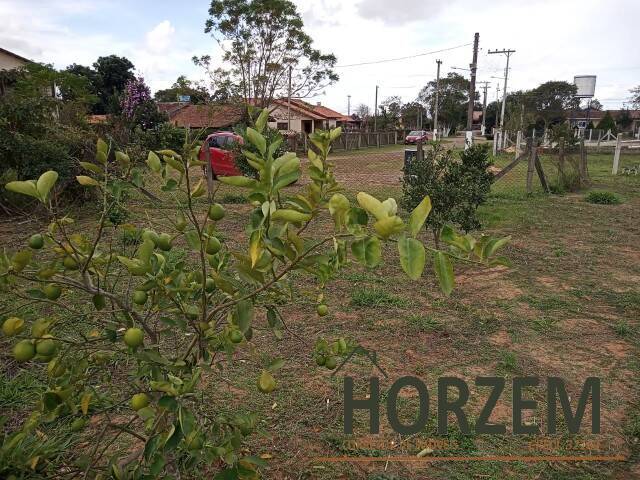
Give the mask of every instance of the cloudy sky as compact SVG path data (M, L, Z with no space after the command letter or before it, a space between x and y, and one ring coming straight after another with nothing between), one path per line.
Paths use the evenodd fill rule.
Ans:
M495 99L497 86L504 71L505 55L489 55L488 50L508 48L517 50L511 57L509 90L531 88L547 80L572 80L574 75L597 74L596 97L608 108L620 108L629 96L629 89L640 84L640 49L637 37L640 0L494 0L490 2L458 0L296 0L308 31L320 50L334 53L338 58L340 81L312 100L347 113L347 95L351 95L352 109L361 102L373 108L375 88L379 84L379 102L392 95L401 96L404 101L413 100L422 86L436 75L436 59L442 59L442 76L456 67L468 68L472 52L471 44L474 32L480 32L480 47L478 81L490 81L489 100ZM0 0L0 46L37 61L51 63L60 68L72 63L90 65L100 55L115 54L128 57L154 90L167 87L182 73L197 80L203 73L190 61L193 55L211 54L215 61L221 56L215 40L203 32L209 2L205 0L172 1L154 0ZM444 49L450 50L404 60L360 66L348 65L415 55Z

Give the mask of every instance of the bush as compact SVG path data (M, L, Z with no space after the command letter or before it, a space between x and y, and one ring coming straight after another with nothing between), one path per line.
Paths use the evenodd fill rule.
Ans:
M276 377L286 359L268 356L274 340L262 338L269 332L279 341L287 335L282 314L297 298L292 298L293 284L306 275L317 284L307 295L321 318L330 313L323 288L351 258L371 268L381 263L382 242L393 240L397 246L402 270L416 281L426 266L428 252L443 291L448 295L453 287L453 257L490 266L500 261L494 254L508 239L462 237L450 230L442 238L450 246L447 251L428 249L416 238L430 212L429 198L421 200L405 223L398 215L395 199L379 200L362 192L357 195L357 207L341 194L327 158L331 143L340 135L340 129L311 135L318 152L309 151L309 184L304 193L288 198L282 189L300 178L300 161L293 152L275 160L272 146L263 134L269 111L265 109L247 138L259 153L251 159L259 166L257 178L221 177L220 182L246 189L255 206L245 217L246 238L235 238L231 246L223 238L228 226L223 206L211 202L200 212L207 198L204 179L200 176L197 143L187 143L180 154L166 150L149 152L145 167L139 169L123 151L111 152L108 143L98 140L95 160L77 180L83 187L107 192L97 228L88 228L58 214L51 198L58 175L50 170L36 180L11 182L5 188L34 198L50 211L51 224L29 240L29 248L0 254L0 286L4 295L29 296L29 309L8 313L1 328L17 363L40 373L47 386L38 390L31 415L24 415L24 424L2 438L1 452L21 452L19 459L0 464L0 477L30 477L36 467L46 479L59 472L83 472L89 479L106 475L118 478L200 478L205 468L208 477L227 478L254 478L263 461L252 454L245 441L258 427L258 412L227 411L208 395L237 375L253 377L257 389L266 395L278 388ZM164 205L175 204L173 213L153 216L158 233L149 227L146 211L130 223L115 227L107 219L115 203L151 176ZM83 431L90 444L57 457L32 446L44 424L70 424L73 431ZM348 354L346 339L318 339L309 353L312 367L336 368L338 357ZM323 227L321 238L311 235L308 226L328 214L333 218L334 228ZM254 361L238 363L236 352ZM253 327L262 329L260 338L253 338Z
M492 164L487 143L475 145L457 155L451 150L446 150L436 142L430 149L426 149L422 160L415 159L405 166L403 178L403 190L402 205L408 209L414 208L426 194L431 198L432 210L426 224L432 231L437 245L439 245L439 234L443 226L448 223L455 224L466 232L478 229L481 225L476 213L477 208L485 202L490 191L493 175L488 169Z
M585 198L587 202L595 204L612 205L616 205L622 203L622 202L619 196L612 192L606 191L592 191L587 194Z

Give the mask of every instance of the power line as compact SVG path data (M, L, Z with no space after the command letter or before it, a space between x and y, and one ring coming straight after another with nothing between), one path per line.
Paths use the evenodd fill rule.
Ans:
M467 43L462 45L426 52L413 55L388 59L372 61L343 65L337 66L333 68L343 68L360 66L367 65L377 64L389 62L405 60L434 54L449 51L456 49L462 48L473 44L471 43Z

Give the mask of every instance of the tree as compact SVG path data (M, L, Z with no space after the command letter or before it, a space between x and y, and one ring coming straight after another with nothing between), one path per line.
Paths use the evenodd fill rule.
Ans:
M536 114L536 119L541 120L546 128L554 124L563 122L566 118L566 111L579 109L579 99L575 97L577 90L576 85L563 81L549 81L541 85L526 94L531 97L531 104Z
M122 97L121 107L123 116L129 123L132 127L139 127L145 130L153 128L167 121L166 114L159 112L156 104L151 97L151 93L149 88L145 83L143 77L139 77L127 81Z
M362 120L362 128L366 128L370 122L371 112L370 107L365 104L359 104L355 109L355 113L358 118Z
M622 130L628 130L631 125L633 124L633 120L631 115L629 111L629 109L623 109L618 116L616 120L617 125L621 127Z
M324 286L352 259L371 268L381 263L382 243L396 244L402 270L414 281L421 277L428 258L446 295L453 289L453 258L489 266L496 263L495 253L508 239L475 239L448 231L442 238L450 246L445 252L425 245L417 237L430 213L429 197L422 199L406 220L399 218L395 199L381 201L361 191L355 206L340 192L327 159L332 141L340 136L340 129L311 135L316 150L309 150L308 188L293 197L283 188L300 178L300 161L293 152L273 159L275 147L262 134L269 118L266 108L246 136L260 154L250 156L259 171L258 178L222 177L224 183L245 189L257 205L244 218L246 237L225 241L231 231L223 209L201 179L192 177L198 169L198 143L187 142L180 154L169 150L150 152L144 169L132 164L126 152L112 151L105 141L97 141L95 162L82 163L87 173L76 178L83 187L99 190L103 201L95 228L89 229L57 211L55 198L56 172L48 170L37 179L10 183L7 189L36 199L48 210L50 226L29 238L29 249L0 253L0 285L5 293L27 300L29 309L3 319L2 332L13 344L13 358L46 382L21 426L3 437L0 476L32 477L36 466L44 478L60 472L73 472L91 479L105 474L118 478L183 478L206 475L221 478L257 478L256 470L264 463L243 443L254 431L265 427L255 411L225 413L221 405L212 405L206 391L234 381L234 374L255 379L255 388L266 395L278 388L277 371L289 360L268 354L273 338L286 340L290 330L283 324L296 282L307 276L318 285L309 295L320 317L328 315ZM141 188L147 181L161 186L162 210L152 225L143 211L137 221L146 227L141 236L131 234L132 225L115 226L107 220L115 200L127 191ZM92 447L55 456L46 450L34 451L42 422L52 422L77 431L91 427ZM353 350L343 338L318 338L309 352L315 368L336 369L338 359ZM334 228L324 226L319 239L306 227L327 215L332 216ZM181 261L169 253L177 242L188 252ZM126 231L136 242L117 241ZM275 337L253 336L254 327ZM70 299L77 300L78 312L68 305ZM122 380L114 389L113 376Z
M480 222L476 214L477 208L485 202L490 191L493 175L488 169L492 164L489 154L488 144L475 145L460 153L458 159L452 150L445 150L442 145L438 144L424 152L423 158L415 158L405 166L403 178L403 190L402 205L408 209L415 208L424 194L428 191L432 206L426 225L433 233L436 246L439 248L444 225L455 224L467 232L480 228Z
M405 128L413 129L422 128L427 128L428 123L427 116L427 111L421 103L414 101L402 105L400 114L402 123Z
M451 72L444 78L440 79L439 86L439 93L438 120L440 127L458 128L466 123L468 99L469 81L457 73ZM426 105L432 118L434 115L436 84L436 80L432 80L421 90L418 96L418 101Z
M155 100L159 102L173 102L178 101L178 96L189 96L191 104L204 104L209 103L211 96L204 86L198 84L188 79L184 75L180 75L170 88L157 91L154 96Z
M592 110L601 111L603 108L603 106L600 101L596 99L592 99L589 103L589 109Z
M630 90L630 92L632 95L630 99L631 102L636 109L640 109L640 85L638 85L638 86Z
M611 130L612 134L616 135L617 133L616 123L611 114L610 111L606 111L604 115L601 119L597 125L597 129L606 131Z
M313 47L312 39L303 31L303 22L294 3L288 0L212 0L209 9L209 18L206 22L205 33L211 33L224 51L223 61L231 64L232 68L226 71L232 81L240 86L242 98L245 102L251 101L260 106L268 106L273 99L287 94L289 72L291 68L291 94L295 97L307 97L338 80L338 76L333 70L337 58L332 54L324 54Z

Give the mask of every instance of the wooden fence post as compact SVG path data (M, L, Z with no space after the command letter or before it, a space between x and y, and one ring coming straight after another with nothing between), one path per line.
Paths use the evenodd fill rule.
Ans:
M564 179L565 153L565 140L562 136L559 140L559 153L558 168L559 180L560 180Z
M619 166L619 162L622 144L621 135L622 134L618 134L617 139L614 155L613 165L612 170L612 175L617 175L618 173Z
M380 148L380 132L377 132L376 135L376 143L378 148Z
M581 187L588 185L589 181L589 176L588 172L586 148L584 143L584 139L581 139L580 144L579 170L579 174Z
M361 147L362 132L358 132L357 137L357 147L355 148L360 149Z
M537 151L534 139L532 138L530 142L530 148L527 173L526 186L527 194L531 194L533 189L533 176L535 168L535 163Z

